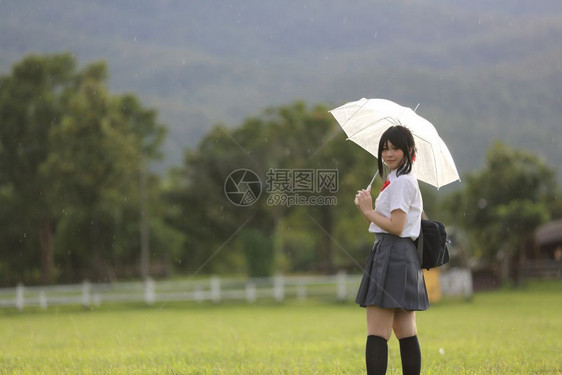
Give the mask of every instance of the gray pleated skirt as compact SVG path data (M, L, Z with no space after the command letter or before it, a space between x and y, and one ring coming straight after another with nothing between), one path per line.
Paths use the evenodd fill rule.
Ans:
M429 308L429 302L422 269L415 244L410 238L402 238L388 233L377 233L375 242L367 259L363 276L355 301L362 307L374 305L383 308L399 308L411 311L421 311Z

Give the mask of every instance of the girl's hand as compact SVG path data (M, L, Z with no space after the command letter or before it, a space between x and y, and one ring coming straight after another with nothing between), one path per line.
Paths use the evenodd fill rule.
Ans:
M354 204L363 212L373 211L372 204L372 198L370 193L370 189L368 190L363 189L358 191L355 197Z

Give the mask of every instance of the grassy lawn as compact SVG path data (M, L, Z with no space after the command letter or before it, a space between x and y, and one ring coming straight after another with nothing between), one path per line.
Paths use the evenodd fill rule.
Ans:
M75 308L51 308L46 311L0 311L0 374L306 374L359 374L364 372L364 310L353 304L336 304L308 301L304 303L294 301L279 305L273 303L202 305L171 304L151 307L135 306L103 306L93 311L86 311ZM521 289L476 294L472 301L447 301L434 305L429 311L418 313L418 328L423 357L422 374L505 374L562 373L562 281L530 285ZM390 342L389 374L401 374L398 345L394 336Z

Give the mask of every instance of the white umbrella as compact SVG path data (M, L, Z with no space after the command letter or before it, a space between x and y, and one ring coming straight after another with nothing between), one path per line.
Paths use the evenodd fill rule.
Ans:
M408 128L414 137L417 151L416 160L413 165L413 170L418 180L425 182L439 188L460 179L453 159L447 147L432 124L409 108L401 106L389 100L383 99L363 99L347 103L330 111L342 128L350 140L356 143L378 158L378 147L381 136L389 127L396 125L402 125Z

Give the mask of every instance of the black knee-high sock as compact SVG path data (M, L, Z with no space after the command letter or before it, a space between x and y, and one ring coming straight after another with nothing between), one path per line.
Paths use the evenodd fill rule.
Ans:
M400 345L400 349L402 364L402 370L403 374L410 375L419 375L421 370L421 352L417 336L414 336L405 338L399 340Z
M366 351L366 366L368 375L377 375L386 373L388 357L388 349L387 340L379 336L371 335L367 336Z

